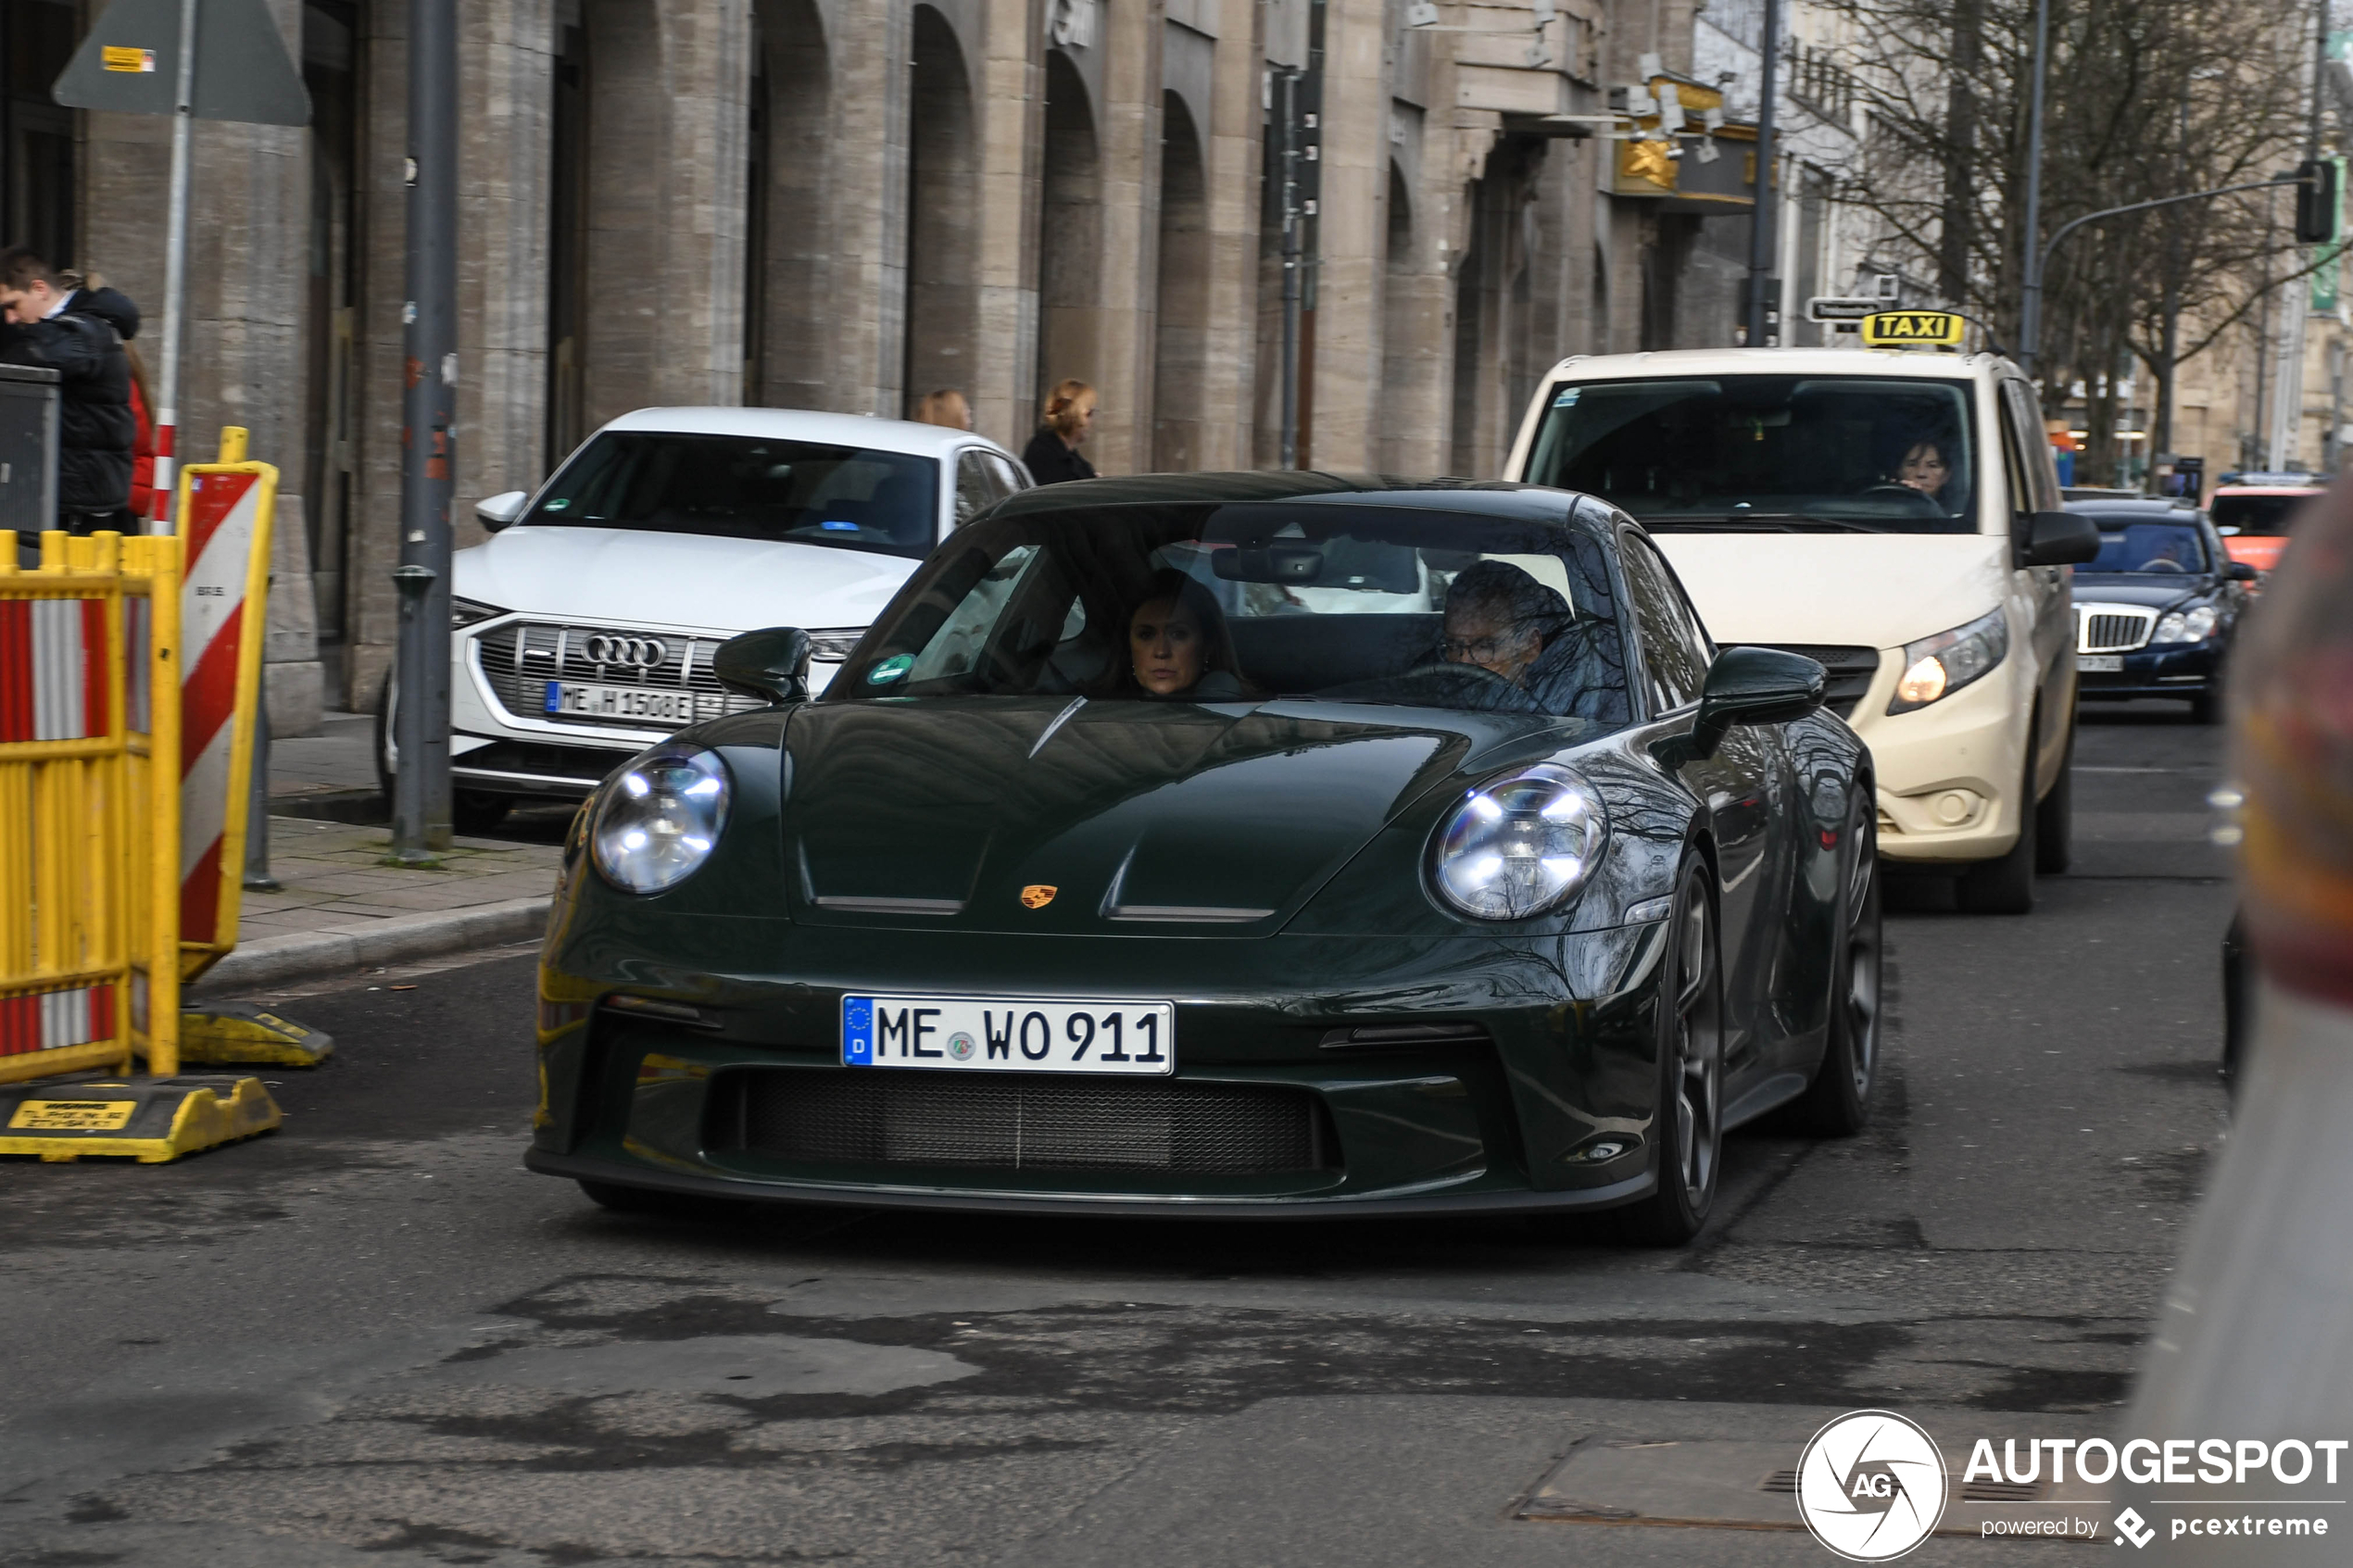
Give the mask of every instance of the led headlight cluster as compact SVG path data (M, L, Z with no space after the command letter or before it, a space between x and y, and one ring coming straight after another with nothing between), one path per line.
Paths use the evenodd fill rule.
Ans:
M450 601L453 630L462 629L507 613L504 608L477 601L453 596Z
M2212 633L2218 619L2216 610L2212 606L2201 605L2189 609L2169 612L2158 621L2151 639L2152 644L2178 644L2202 641Z
M2007 651L2008 629L2005 612L2000 608L1959 627L1906 645L1904 651L1904 670L1887 710L1892 715L1926 707L1976 681L2000 664Z
M1544 763L1511 772L1468 792L1441 825L1431 847L1430 882L1439 900L1455 912L1478 921L1515 921L1545 913L1566 903L1584 884L1602 854L1606 821L1604 804L1589 784L1568 769Z
M657 746L635 759L604 787L589 832L593 859L607 881L629 893L648 894L673 887L693 873L708 858L724 824L731 797L731 781L724 763L713 750L675 740Z

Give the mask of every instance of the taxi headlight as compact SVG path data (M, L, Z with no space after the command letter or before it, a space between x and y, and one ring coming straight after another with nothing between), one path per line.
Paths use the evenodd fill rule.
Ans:
M2199 606L2185 611L2177 610L2166 614L2158 623L2151 640L2153 644L2177 644L2201 641L2210 635L2216 624L2217 615L2212 606Z
M1545 913L1564 904L1585 884L1602 853L1606 825L1605 807L1590 784L1567 768L1545 764L1513 771L1468 792L1441 823L1432 842L1428 877L1438 899L1452 911L1478 921L1515 921Z
M592 856L600 873L614 885L632 894L648 894L673 887L693 873L709 856L725 822L731 794L731 778L719 754L696 745L673 741L658 746L632 761L604 786L589 832Z
M2007 652L2008 630L2005 612L1999 608L1964 625L1905 646L1904 667L1887 712L1894 715L1923 708L1975 682L2000 664Z

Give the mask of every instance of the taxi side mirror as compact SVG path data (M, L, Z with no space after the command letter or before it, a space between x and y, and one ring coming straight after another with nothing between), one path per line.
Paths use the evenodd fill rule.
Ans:
M800 628L785 627L749 632L724 642L713 653L711 665L712 675L725 690L773 704L784 704L809 700L808 676L813 646L808 633Z
M515 490L488 496L477 502L474 508L476 520L486 532L495 533L512 524L521 515L529 498L526 492Z
M2233 560L2225 567L2223 574L2226 581L2241 583L2253 583L2259 580L2259 573L2257 569L2248 563Z
M2020 564L2028 566L2054 566L2083 563L2098 557L2101 537L2096 524L2087 517L2063 511L2039 511L2032 514L2020 549Z

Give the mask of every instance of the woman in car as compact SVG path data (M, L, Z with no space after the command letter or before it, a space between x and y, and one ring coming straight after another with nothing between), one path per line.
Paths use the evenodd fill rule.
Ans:
M1164 569L1154 575L1145 600L1129 615L1127 665L1113 678L1104 695L1116 697L1210 702L1248 700L1258 695L1240 675L1226 618L1208 590L1185 572Z

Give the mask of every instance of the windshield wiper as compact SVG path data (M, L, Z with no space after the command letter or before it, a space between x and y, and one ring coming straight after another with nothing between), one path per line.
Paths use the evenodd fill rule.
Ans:
M1821 531L1886 533L1892 530L1858 521L1827 518L1806 513L1775 513L1741 511L1725 514L1668 514L1638 519L1646 529L1693 532L1777 532L1791 533Z

